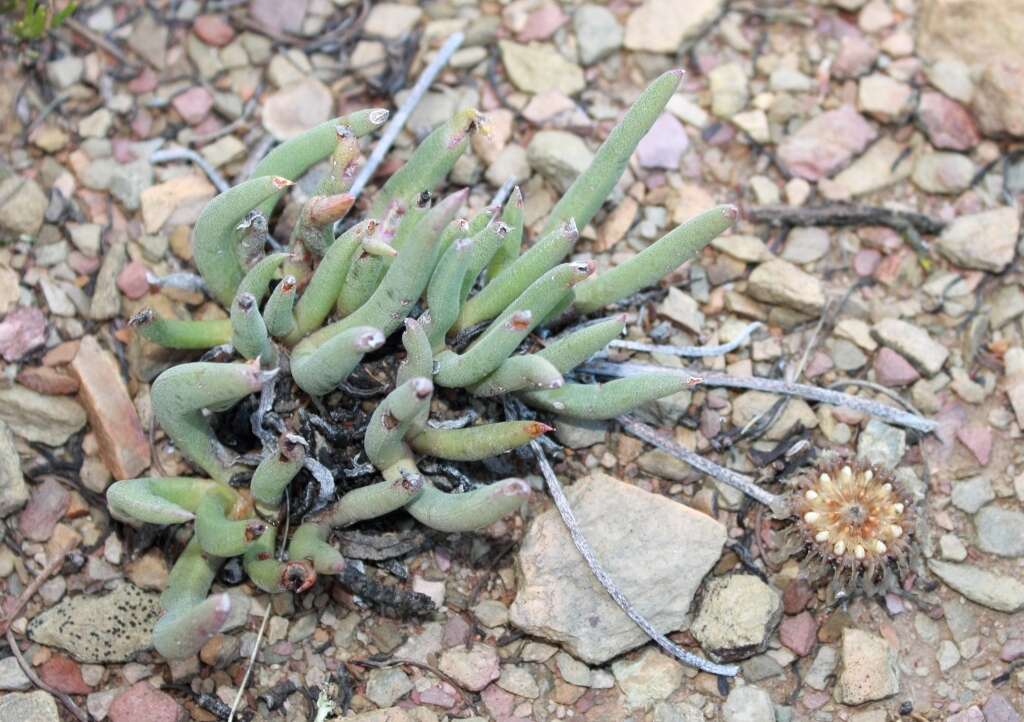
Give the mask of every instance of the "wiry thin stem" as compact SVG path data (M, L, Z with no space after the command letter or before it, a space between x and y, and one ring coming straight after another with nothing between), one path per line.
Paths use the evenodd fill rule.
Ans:
M578 367L578 371L609 377L623 377L652 373L675 375L691 379L694 385L700 384L713 387L739 388L798 397L835 406L845 407L872 415L894 424L907 427L925 433L933 432L939 426L935 421L902 411L884 404L855 396L809 385L756 377L740 377L717 373L709 373L697 369L673 368L652 364L630 363L617 364L604 361L592 361Z
M665 637L637 610L610 577L595 557L593 550L589 544L540 445L537 441L532 441L530 445L555 504L570 533L576 547L597 579L620 608L654 641L666 652L684 664L712 674L727 676L736 676L739 668L734 665L724 665L711 662L683 649Z
M660 434L653 428L626 414L616 418L625 430L640 439L659 448L703 473L721 482L738 490L775 511L783 509L784 501L782 497L760 488L751 478L721 466L684 447L671 439Z
M682 357L713 357L732 352L746 342L754 331L762 327L762 323L755 321L744 328L733 340L726 344L703 346L678 346L650 344L625 340L614 340L607 344L611 347L641 352L666 354Z
M194 150L183 148L172 148L156 151L150 155L149 160L152 164L184 160L189 160L202 170L220 193L227 191L231 186L210 163L201 155Z
M383 132L371 155L356 177L350 190L351 195L358 197L365 186L381 163L402 130L409 117L419 103L433 81L463 42L465 35L461 32L455 32L445 43L419 77L406 100L393 117Z

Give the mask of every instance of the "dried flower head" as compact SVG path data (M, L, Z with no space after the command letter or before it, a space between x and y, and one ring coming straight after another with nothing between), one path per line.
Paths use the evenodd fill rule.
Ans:
M912 551L913 509L909 495L889 471L877 466L853 460L839 459L822 462L799 480L790 501L794 517L793 530L806 553L804 562L811 579L821 579L831 573L832 597L862 591L871 595L880 590L895 589L908 568L908 561Z

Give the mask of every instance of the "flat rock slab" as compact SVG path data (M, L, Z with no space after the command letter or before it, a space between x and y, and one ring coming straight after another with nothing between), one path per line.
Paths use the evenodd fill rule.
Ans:
M0 420L4 421L16 435L30 442L36 442L55 447L63 445L69 437L84 427L87 419L84 409L75 401L61 397L43 395L22 386L15 384L9 388L0 390Z
M579 481L567 493L568 500L599 561L631 602L659 631L666 633L687 627L689 606L704 577L719 558L727 535L724 525L693 509L622 482L599 472ZM600 585L576 549L556 508L539 516L530 526L517 557L518 594L510 610L511 623L530 634L558 641L574 656L595 666L649 641L646 636L623 612Z
M971 601L986 607L1011 614L1024 609L1024 584L1014 578L995 573L983 568L968 564L960 564L933 559L928 560L928 568L945 583Z
M68 652L78 661L84 663L128 662L139 652L151 646L152 629L162 610L158 595L144 591L127 582L108 593L99 595L80 595L67 598L34 618L28 628L28 635L36 643L60 648Z

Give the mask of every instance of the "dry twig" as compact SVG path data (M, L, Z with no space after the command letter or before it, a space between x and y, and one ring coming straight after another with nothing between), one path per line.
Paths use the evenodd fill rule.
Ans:
M33 685L57 698L61 703L74 717L82 722L91 722L92 717L75 703L68 694L50 687L39 678L23 656L18 645L12 629L8 627L6 631L6 639L12 652L23 672Z
M653 364L629 363L616 364L605 361L591 361L578 367L578 371L608 377L626 377L639 374L652 373L680 375L690 379L695 383L713 387L738 388L799 397L807 400L848 408L875 416L895 425L904 426L926 434L933 431L939 426L935 421L871 400L806 384L756 377L742 377L693 369L665 367Z
M658 631L633 605L609 576L595 556L592 548L586 538L571 508L559 482L539 443L535 440L529 443L535 456L549 491L577 549L596 578L621 609L656 643L667 653L684 664L709 673L730 677L738 674L738 667L734 665L722 665L704 659L678 646Z

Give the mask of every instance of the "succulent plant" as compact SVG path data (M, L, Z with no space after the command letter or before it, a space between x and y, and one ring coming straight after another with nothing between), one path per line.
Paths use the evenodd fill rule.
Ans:
M451 533L485 527L518 508L529 495L529 485L512 477L457 494L441 491L417 469L420 455L460 461L483 460L526 444L552 427L535 420L514 420L452 428L428 422L435 387L448 387L479 398L514 395L533 408L556 417L605 419L685 388L685 378L650 374L594 385L565 382L564 376L623 332L623 314L579 326L533 352L519 352L533 331L567 313L584 318L657 282L734 223L738 211L733 206L717 206L677 228L626 262L596 277L594 262L567 261L581 228L590 222L621 176L634 149L677 89L681 72L664 73L645 90L598 150L592 166L578 177L551 212L539 237L524 250L524 199L516 188L503 208L489 208L469 220L456 217L468 194L465 189L435 200L434 193L485 120L476 110L464 110L431 133L375 194L362 219L335 238L334 227L355 205L349 191L360 156L358 139L383 125L388 113L369 109L331 120L277 147L258 164L251 178L210 200L195 224L192 237L195 263L212 297L230 311L226 320L167 320L145 310L131 321L138 334L165 347L201 351L228 344L240 361L183 363L163 371L150 388L155 419L202 478L144 478L116 482L107 492L111 509L120 519L158 524L194 523L194 534L172 571L162 599L166 612L153 631L156 649L169 659L194 654L223 624L231 609L228 595L206 596L223 559L242 555L247 575L267 592L306 590L319 575L338 575L343 584L354 583L353 567L330 542L331 531L403 508L424 525ZM363 438L364 455L380 474L379 480L343 493L332 506L305 517L284 540L283 499L288 485L310 459L308 442L292 423L275 435L258 428L264 447L256 465L218 439L212 418L289 376L302 403L318 406L334 394L363 359L400 329L405 354L390 392L374 409ZM277 202L300 175L326 159L330 170L300 211L287 251L269 253L268 221Z
M857 593L875 594L899 590L901 581L916 564L917 546L913 543L915 520L913 499L890 471L880 466L824 453L821 461L797 480L789 502L794 516L784 533L791 538L782 553L801 555L803 571L812 582L827 582L830 600Z

